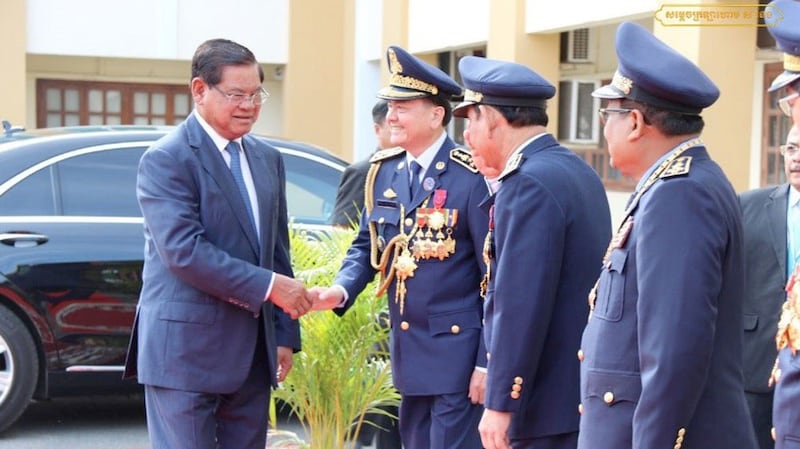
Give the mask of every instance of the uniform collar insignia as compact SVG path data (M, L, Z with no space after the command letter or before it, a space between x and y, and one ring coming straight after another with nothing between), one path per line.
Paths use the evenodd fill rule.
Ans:
M462 148L455 148L450 151L450 159L455 162L462 166L468 170L473 173L478 173L478 170L474 163L470 152Z
M382 161L399 155L404 153L406 151L401 147L393 147L395 148L390 148L378 151L373 154L369 161L372 163Z
M682 156L675 159L662 173L659 177L662 178L667 178L685 175L689 173L691 164L692 156Z

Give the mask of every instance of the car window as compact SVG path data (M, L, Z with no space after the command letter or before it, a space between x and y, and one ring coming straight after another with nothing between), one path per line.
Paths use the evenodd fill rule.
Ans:
M58 163L58 173L63 215L83 216L140 217L141 213L136 198L136 179L138 162L146 147L136 147L107 150L90 153L70 158Z
M334 207L336 194L341 172L333 168L297 155L284 153L283 156L286 168L287 205L290 218L296 223L309 224L328 224Z
M55 215L54 191L52 182L53 176L52 167L46 167L28 176L6 192L0 198L0 216L23 216L28 215L32 216Z

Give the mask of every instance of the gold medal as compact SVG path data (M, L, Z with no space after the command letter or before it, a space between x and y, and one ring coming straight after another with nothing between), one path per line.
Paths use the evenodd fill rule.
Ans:
M429 215L428 221L428 225L431 229L436 230L440 230L444 226L445 222L445 217L441 210L436 210Z

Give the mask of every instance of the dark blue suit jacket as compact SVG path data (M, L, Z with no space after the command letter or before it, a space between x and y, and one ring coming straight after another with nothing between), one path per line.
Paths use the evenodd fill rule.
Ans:
M495 250L486 305L486 343L490 355L485 404L488 409L514 412L509 434L511 438L532 438L578 431L578 410L579 363L576 356L589 309L586 298L601 268L602 256L611 235L610 213L603 185L595 171L573 153L558 144L551 134L544 134L523 149L518 168L503 177L499 192L494 196ZM519 394L513 394L515 384Z
M432 179L432 189L419 188L415 198L409 198L409 184L404 152L382 162L372 190L375 206L370 215L362 217L359 231L334 282L347 290L349 300L343 309L334 309L343 314L367 284L374 279L376 272L370 264L370 238L368 223L375 222L379 236L387 243L400 232L401 225L409 232L415 222L416 209L439 188L448 191L444 207L458 210L458 219L452 235L456 242L456 252L443 260L435 258L418 261L414 275L406 281L407 292L403 315L395 298L397 283L392 282L388 295L391 329L390 347L394 384L403 395L433 395L466 392L475 365L485 366L485 351L482 346L482 301L479 294L479 285L483 271L481 255L483 241L487 230L488 216L478 206L488 188L476 169L469 170L451 158L451 152L456 146L448 137L423 177ZM401 204L406 214L401 217Z
M787 257L787 222L788 184L758 189L742 193L740 197L743 219L746 269L745 275L744 316L744 367L745 389L750 392L766 393L772 390L768 385L769 376L777 353L775 339L781 307L786 298L785 286L787 281L786 269Z
M583 334L582 348L585 358L581 366L581 398L583 410L578 447L584 449L653 448L681 447L685 449L753 449L756 445L744 395L742 368L742 315L744 265L741 214L736 195L721 169L710 158L704 147L693 147L682 154L692 158L689 173L659 179L643 195L631 215L633 224L627 238L611 252L600 277L595 308Z
M175 389L214 393L228 393L236 390L245 380L252 362L259 326L264 326L270 374L276 372L276 345L300 348L299 324L264 299L272 272L292 275L289 250L284 165L279 152L256 137L245 135L243 146L253 178L258 199L261 235L257 237L244 203L224 159L194 116L190 115L179 127L147 150L140 161L137 194L144 218L145 248L143 283L126 368L127 375L138 375L139 383Z

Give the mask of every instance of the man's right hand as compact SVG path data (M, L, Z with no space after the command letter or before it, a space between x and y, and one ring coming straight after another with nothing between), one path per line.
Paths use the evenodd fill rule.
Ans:
M276 273L272 289L269 300L279 307L293 319L297 319L309 311L312 305L312 296L310 296L302 281L295 279Z
M312 310L318 311L325 310L330 310L335 308L341 304L344 298L342 290L337 287L313 287L309 289L309 294L314 300L312 306Z

